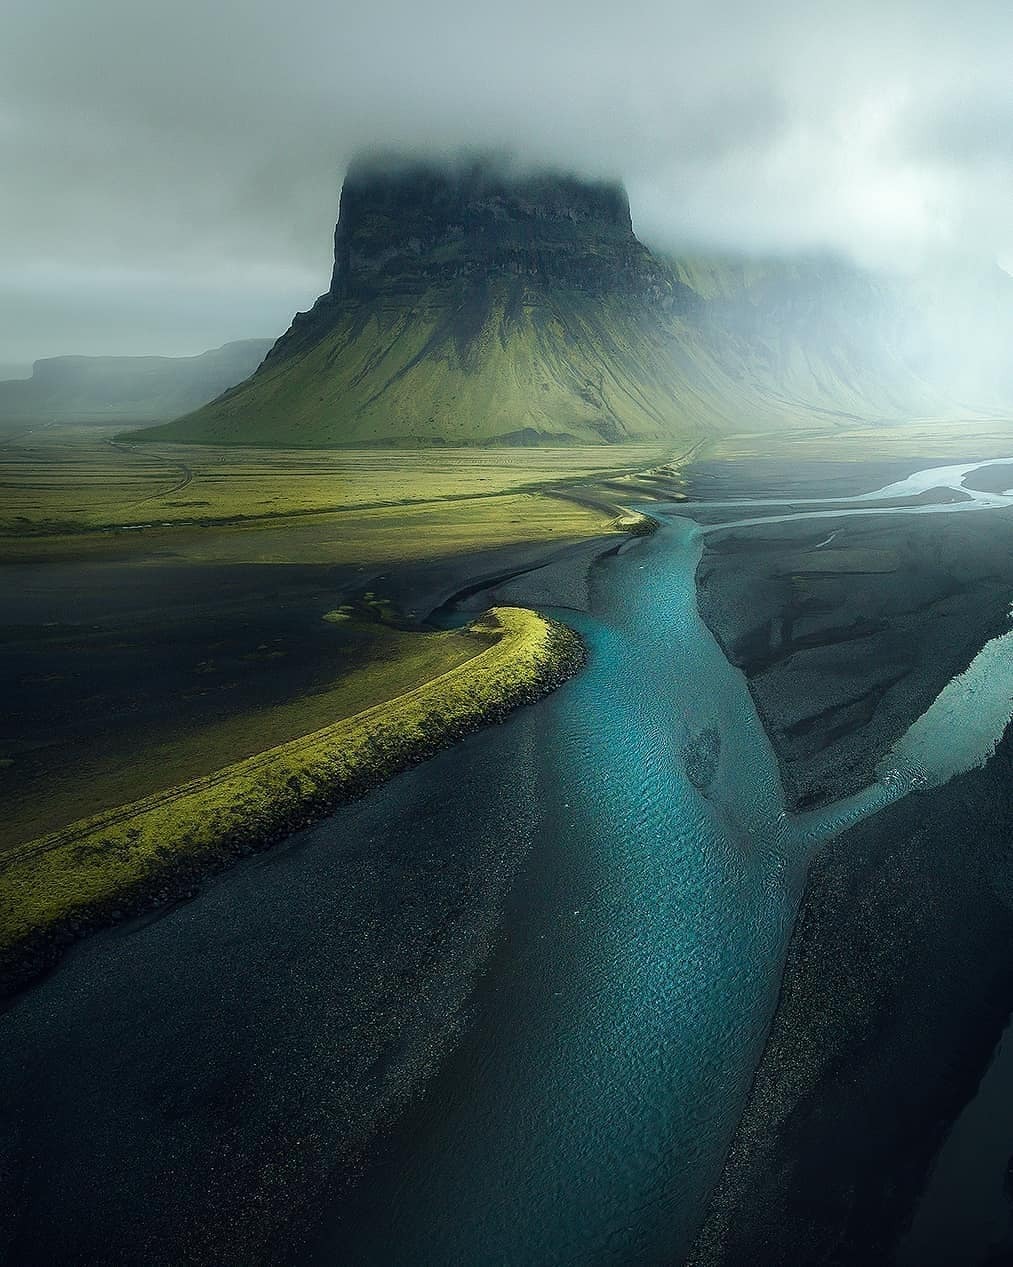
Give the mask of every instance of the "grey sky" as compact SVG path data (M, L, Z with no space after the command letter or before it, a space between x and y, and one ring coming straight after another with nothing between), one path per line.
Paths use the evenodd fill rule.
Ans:
M65 352L192 353L233 338L276 334L326 286L340 174L354 150L371 143L434 150L476 145L512 148L523 158L626 179L640 236L663 245L708 244L747 251L840 249L868 262L909 265L937 252L1013 256L1013 7L1005 3L794 2L685 4L668 0L498 0L289 0L3 0L0 26L0 363Z

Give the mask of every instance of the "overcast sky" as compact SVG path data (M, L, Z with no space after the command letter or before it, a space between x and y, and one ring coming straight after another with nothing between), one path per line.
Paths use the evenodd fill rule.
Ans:
M3 0L0 23L0 364L63 353L193 353L234 338L276 335L327 286L340 175L356 149L377 144L427 150L472 145L508 147L524 158L626 180L640 236L671 247L705 244L744 251L841 250L866 261L911 264L940 252L1013 257L1013 6L1005 0L903 3L889 0L685 4L672 0L162 0Z

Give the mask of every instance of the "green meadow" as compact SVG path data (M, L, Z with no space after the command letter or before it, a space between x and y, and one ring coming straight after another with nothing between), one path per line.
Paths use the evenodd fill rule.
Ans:
M402 674L399 694L312 731L205 774L81 820L5 853L0 859L0 966L17 973L27 947L36 953L56 931L101 922L142 902L162 903L181 881L189 885L202 871L273 840L513 708L550 690L579 668L583 652L577 635L524 609L494 608L460 634L432 635L440 644L426 666L415 664L416 681ZM370 694L362 681L337 703L338 708L361 704ZM169 780L169 769L160 770L161 780Z
M0 809L6 825L0 855L19 895L0 914L6 933L78 909L77 893L90 905L166 862L165 850L211 857L214 841L246 839L238 824L248 818L250 839L276 834L307 799L284 792L285 780L312 767L334 792L393 769L393 735L411 736L417 693L472 668L467 692L431 725L433 741L528 696L547 670L544 657L533 657L516 615L508 632L439 630L424 621L432 606L475 581L538 564L577 542L638 530L641 522L629 509L660 481L671 496L679 493L676 453L653 446L616 450L600 448L395 451L282 451L123 443L102 428L53 425L9 433L0 447L3 516L0 522L0 677L8 709L0 733ZM388 745L370 767L365 746L339 776L333 751L380 708ZM154 806L139 854L118 828L97 853L90 822L134 824L137 805ZM80 873L67 863L73 851L95 863ZM219 824L208 838L194 831L207 814ZM324 734L332 776L319 774ZM44 874L60 876L56 903ZM401 754L422 754L417 734ZM185 801L185 829L172 817ZM497 671L487 672L494 641Z

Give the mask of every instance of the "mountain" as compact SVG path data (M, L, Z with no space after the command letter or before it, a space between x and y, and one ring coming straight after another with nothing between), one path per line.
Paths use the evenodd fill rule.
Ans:
M41 420L90 422L143 421L171 418L206 403L253 372L273 345L271 340L240 340L194 357L107 357L65 356L35 361L30 378L0 382L0 422Z
M342 188L329 290L280 337L255 374L196 412L132 438L300 446L691 441L714 433L958 413L966 402L941 380L923 321L924 299L907 280L876 277L838 260L668 259L648 249L634 234L628 198L621 186L550 173L520 172L490 161L410 162L372 159L354 163Z
M901 418L1009 413L1013 398L1013 278L994 265L934 263L919 273L876 273L831 256L772 260L682 259L670 261L677 276L706 300L705 314L711 342L727 366L737 365L742 379L773 397L812 412L886 423Z
M192 416L149 434L153 437L300 444L451 443L553 441L616 441L679 429L678 373L670 361L668 328L672 315L692 306L697 299L635 238L626 194L619 187L550 175L511 174L485 162L384 165L362 161L350 170L342 191L330 288L307 313L299 314L253 379Z

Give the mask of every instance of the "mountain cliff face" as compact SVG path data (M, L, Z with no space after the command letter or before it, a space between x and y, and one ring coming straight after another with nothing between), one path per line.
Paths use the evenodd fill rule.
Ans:
M954 411L954 405L911 353L910 315L893 287L834 261L759 262L663 259L644 246L633 233L629 204L623 188L550 173L520 173L484 160L450 163L365 161L351 167L342 190L330 287L308 312L298 314L253 377L189 416L144 434L152 439L310 446L403 444L691 442L717 432L812 426L814 416L881 420Z
M335 238L335 264L329 294L332 299L366 299L384 295L424 294L430 287L463 281L482 286L497 278L526 279L600 296L619 294L660 297L671 292L673 281L634 235L628 201L620 186L546 175L511 176L486 163L473 161L443 168L417 164L393 167L363 161L351 168L343 186Z

